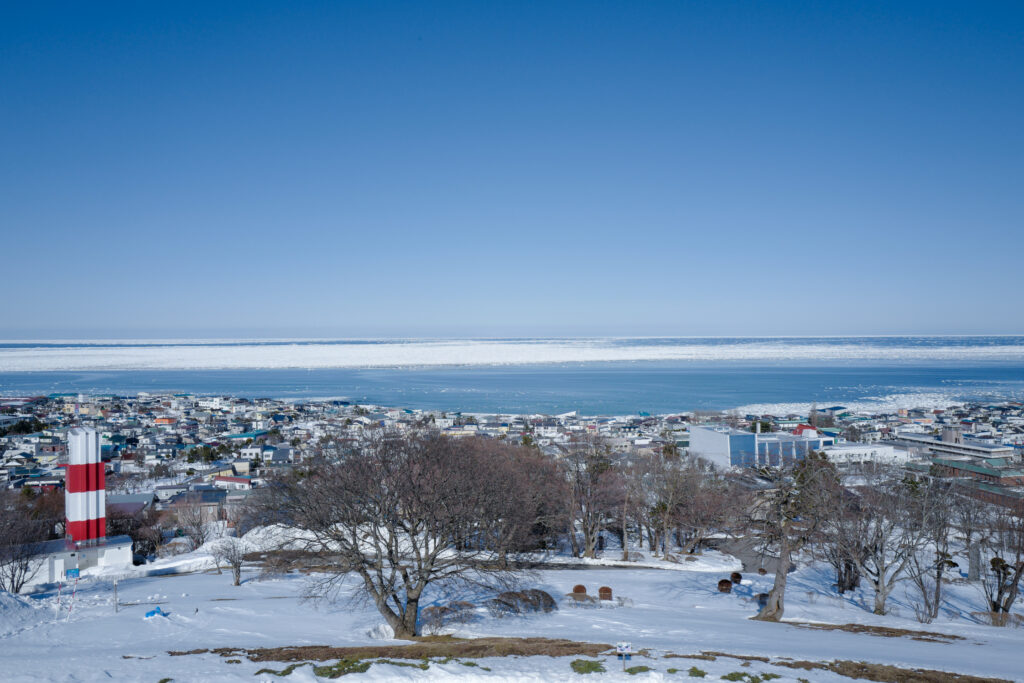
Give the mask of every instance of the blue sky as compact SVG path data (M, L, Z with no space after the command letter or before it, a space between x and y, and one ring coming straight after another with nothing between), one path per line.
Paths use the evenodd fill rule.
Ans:
M432 336L1020 333L1024 202L1024 4L979 2L265 3L6 3L0 11L0 210L5 288L0 337L81 336Z

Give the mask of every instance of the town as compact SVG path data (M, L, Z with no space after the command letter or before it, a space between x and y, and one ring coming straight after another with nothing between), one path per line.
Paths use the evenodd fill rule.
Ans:
M268 477L310 458L358 441L366 431L381 429L401 431L432 429L449 438L479 437L532 447L554 459L564 456L575 438L595 434L618 456L669 452L699 456L720 467L780 466L818 450L843 469L878 463L901 466L911 472L953 478L966 493L993 503L1010 506L1024 504L1024 404L1017 402L957 405L941 409L902 409L889 413L851 412L842 406L814 407L806 414L781 416L707 412L607 417L577 415L490 415L357 405L343 401L299 402L219 396L169 395L103 396L58 393L46 397L0 397L0 483L7 489L44 491L63 489L67 464L67 431L77 424L98 430L108 482L108 507L133 514L145 506L162 510L186 503L198 503L222 520Z

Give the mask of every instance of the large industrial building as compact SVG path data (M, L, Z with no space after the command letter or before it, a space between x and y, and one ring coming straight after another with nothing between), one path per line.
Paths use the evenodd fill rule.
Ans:
M745 431L721 425L709 425L703 426L691 425L689 453L703 458L721 467L778 467L791 464L806 457L810 451L820 451L835 444L835 438L808 428L798 428L795 433L785 432L764 433Z

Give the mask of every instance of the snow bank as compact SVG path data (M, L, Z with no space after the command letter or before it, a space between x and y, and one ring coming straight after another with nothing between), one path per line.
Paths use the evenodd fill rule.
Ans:
M43 605L36 601L0 590L0 638L5 637L32 627L47 618L47 612L43 609Z

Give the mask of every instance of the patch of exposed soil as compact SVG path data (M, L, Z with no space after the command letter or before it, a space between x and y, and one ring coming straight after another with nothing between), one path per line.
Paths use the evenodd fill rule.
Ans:
M719 657L741 660L745 662L756 661L776 666L805 670L826 670L853 679L875 681L879 683L1013 683L1007 680L917 668L905 668L889 665L843 660L836 660L828 662L803 661L783 659L772 660L764 656L741 655L710 651L706 651L699 654L686 655L668 654L664 657L684 658L708 661L714 661Z
M465 639L446 637L424 637L409 645L380 645L349 647L305 646L248 649L234 648L201 649L186 651L170 651L169 655L176 656L212 653L227 657L246 656L250 661L259 662L269 661L280 662L321 661L340 659L379 659L477 658L511 656L596 656L611 649L612 645L543 638L487 638Z
M917 630L859 624L837 624L785 621L781 623L807 629L832 631L836 630L854 633L860 633L884 637L908 637L912 639L927 642L948 643L966 639L957 635Z

